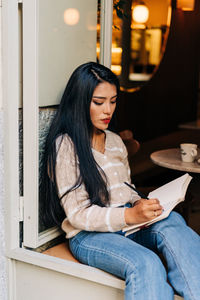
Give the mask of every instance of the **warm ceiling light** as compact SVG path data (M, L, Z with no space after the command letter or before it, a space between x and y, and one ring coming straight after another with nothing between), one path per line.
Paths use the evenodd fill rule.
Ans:
M185 11L190 11L194 10L195 2L195 0L177 0L177 8L179 8Z
M137 4L133 9L132 16L134 21L138 23L146 23L149 17L149 10L145 4Z
M80 18L80 14L78 10L74 8L69 8L65 10L64 13L64 22L68 25L72 26L77 24L78 23Z

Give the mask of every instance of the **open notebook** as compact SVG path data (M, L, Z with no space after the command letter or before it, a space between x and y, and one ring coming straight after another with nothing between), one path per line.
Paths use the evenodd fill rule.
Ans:
M189 184L192 178L187 172L186 174L164 185L149 193L148 198L155 198L159 199L161 205L162 205L163 209L163 213L159 216L150 221L138 224L127 226L123 228L123 232L126 232L125 236L129 235L130 234L139 230L145 226L148 226L154 223L167 217L175 206L179 203L183 201L184 201L186 192Z

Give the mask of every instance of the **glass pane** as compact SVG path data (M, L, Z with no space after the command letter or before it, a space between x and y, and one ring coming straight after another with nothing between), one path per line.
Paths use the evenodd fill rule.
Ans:
M41 232L48 228L44 225L43 220L43 213L42 200L44 196L45 196L42 188L43 186L42 178L41 174L42 170L42 165L44 154L44 149L45 145L46 137L48 133L50 125L56 112L56 108L51 107L47 108L40 108L39 111L39 232Z
M101 0L98 0L97 15L97 34L96 49L97 62L100 62L100 22L101 6Z
M112 65L111 67L115 74L119 76L121 86L126 88L137 87L142 85L151 78L159 65L163 55L168 35L171 13L171 8L168 3L168 1L162 0L144 0L143 5L138 5L138 1L134 0L129 0L125 1L120 0L114 1L113 20L112 56ZM136 14L138 6L143 10L139 11L139 15ZM145 13L147 18L145 20Z
M122 35L123 23L123 19L117 15L117 11L114 7L113 12L113 26L112 45L112 59L111 70L117 75L121 75L122 67L121 63L122 61ZM125 17L126 16L122 17L125 18Z
M38 68L39 102L39 106L46 106L58 104L67 80L75 68L80 64L91 60L96 61L96 44L97 8L97 1L91 0L61 0L57 1L51 0L42 0L38 2Z
M67 81L74 69L79 65L85 62L97 60L96 48L97 38L97 17L99 20L98 0L61 0L57 1L51 0L40 0L38 3L38 19L37 23L38 27L38 70L37 74L38 78L39 117L39 185L42 186L41 178L42 160L43 160L45 140L52 120L55 114ZM42 198L44 195L40 192L39 199L39 233L47 229L43 224L42 219L43 214L42 207ZM98 26L98 35L100 33L100 25ZM98 36L98 41L100 37Z

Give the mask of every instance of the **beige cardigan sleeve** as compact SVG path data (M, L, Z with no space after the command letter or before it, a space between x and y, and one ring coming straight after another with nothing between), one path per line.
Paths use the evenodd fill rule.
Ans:
M123 207L102 207L95 205L90 205L90 201L86 190L83 183L80 186L68 193L62 198L61 203L66 214L67 218L69 222L74 228L82 230L107 232L108 231L112 232L120 230L126 225L124 216L125 208ZM72 142L70 138L65 134L58 150L56 168L56 172L57 184L60 197L71 187L76 183L79 173L78 162L76 165L76 161L74 153L74 147Z

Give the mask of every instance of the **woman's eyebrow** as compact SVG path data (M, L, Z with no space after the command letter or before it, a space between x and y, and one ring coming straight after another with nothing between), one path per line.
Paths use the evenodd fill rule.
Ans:
M98 96L93 96L92 98L102 99L106 99L106 97Z
M99 96L95 96L95 94L92 98L102 99L106 99L106 97ZM110 98L112 99L117 97L117 94L113 96Z

